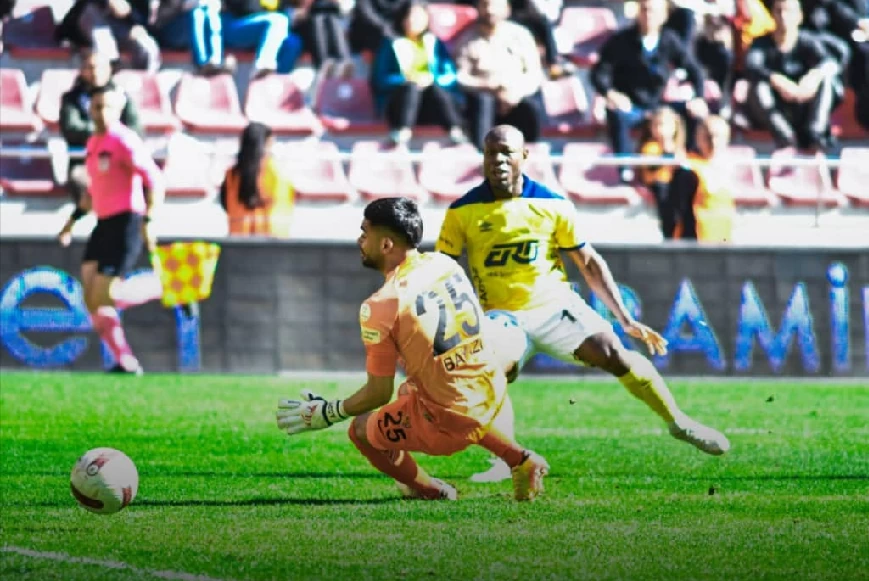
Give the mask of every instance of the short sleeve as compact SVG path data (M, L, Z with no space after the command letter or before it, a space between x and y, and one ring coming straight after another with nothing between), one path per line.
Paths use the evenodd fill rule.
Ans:
M125 150L127 158L133 170L142 177L145 184L149 188L154 186L161 178L161 172L144 142L135 134L130 132L123 141L123 149Z
M558 248L562 250L570 250L582 248L586 242L579 232L579 228L577 222L577 215L575 209L571 203L566 202L560 206L556 216L555 238Z
M397 314L397 300L379 300L370 299L362 304L359 316L362 340L366 351L366 371L372 375L382 377L394 376L399 360L399 355L392 332Z
M452 209L447 209L445 216L435 247L436 251L456 258L461 256L464 249L465 241L465 235L457 212Z

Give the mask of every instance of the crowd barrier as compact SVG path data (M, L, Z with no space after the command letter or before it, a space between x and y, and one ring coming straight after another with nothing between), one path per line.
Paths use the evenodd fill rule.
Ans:
M823 249L701 248L678 244L658 247L600 246L634 315L663 332L671 344L669 355L655 359L655 365L671 375L834 376L869 377L869 249ZM165 309L157 302L122 313L130 341L148 371L165 371L271 373L283 370L362 370L365 362L358 321L359 304L381 284L379 274L361 267L357 247L346 244L309 244L248 240L220 240L221 251L211 296L197 310ZM64 250L51 241L5 239L0 247L0 366L6 369L27 367L98 370L111 363L90 329L77 276L82 244ZM577 372L570 366L539 355L528 366L527 373ZM578 290L598 311L607 311L583 284Z

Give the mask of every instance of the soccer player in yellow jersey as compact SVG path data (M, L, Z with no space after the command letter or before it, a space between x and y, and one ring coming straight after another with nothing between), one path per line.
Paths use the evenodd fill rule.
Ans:
M505 124L492 129L484 140L483 181L448 208L435 249L456 258L467 251L471 277L482 305L490 317L501 317L508 324L517 324L527 333L529 349L517 364L520 368L536 350L564 361L599 368L617 377L624 387L658 414L668 425L671 434L709 454L720 455L730 449L726 436L689 418L678 407L663 378L647 358L623 346L609 323L595 311L569 286L561 256L566 254L577 266L589 288L602 299L628 334L644 342L653 355L666 353L666 341L658 332L631 318L605 260L583 238L577 226L572 203L521 173L528 154L521 132ZM501 480L511 475L497 459L491 470L471 478L482 483ZM494 424L509 437L513 434L512 406L506 405Z
M278 426L290 435L328 427L353 415L349 438L374 467L397 481L404 496L436 500L456 500L456 490L451 485L429 476L410 455L413 450L432 455L450 455L477 443L511 466L515 499L532 501L542 489L542 480L549 468L545 460L492 428L493 421L502 408L506 395L504 364L491 348L487 322L470 281L458 263L439 253L422 253L416 250L422 236L422 219L414 202L406 198L390 198L374 201L366 207L359 242L363 264L384 274L385 284L361 305L360 322L368 375L367 384L348 399L329 401L304 391L301 400L281 400L277 414ZM394 378L398 362L403 360L408 379L399 390L399 397L390 403L394 388Z

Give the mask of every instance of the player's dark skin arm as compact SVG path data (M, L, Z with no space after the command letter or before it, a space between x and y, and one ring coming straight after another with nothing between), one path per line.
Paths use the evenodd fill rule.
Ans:
M605 260L590 244L586 243L582 248L565 251L577 266L585 281L591 289L604 303L617 318L620 324L624 325L633 320L623 301L616 282Z
M367 383L353 395L344 400L343 407L347 415L354 416L358 416L379 408L389 403L392 398L394 387L394 376L376 376L369 373Z

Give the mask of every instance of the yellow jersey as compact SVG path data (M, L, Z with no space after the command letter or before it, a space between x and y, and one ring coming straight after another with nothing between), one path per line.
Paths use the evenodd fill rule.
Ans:
M485 181L451 204L447 211L435 250L458 259L466 249L471 277L484 310L525 310L545 305L562 296L566 290L571 292L560 251L582 248L585 244L578 231L575 208L571 202L541 184L523 176L523 190L520 197L497 201Z

